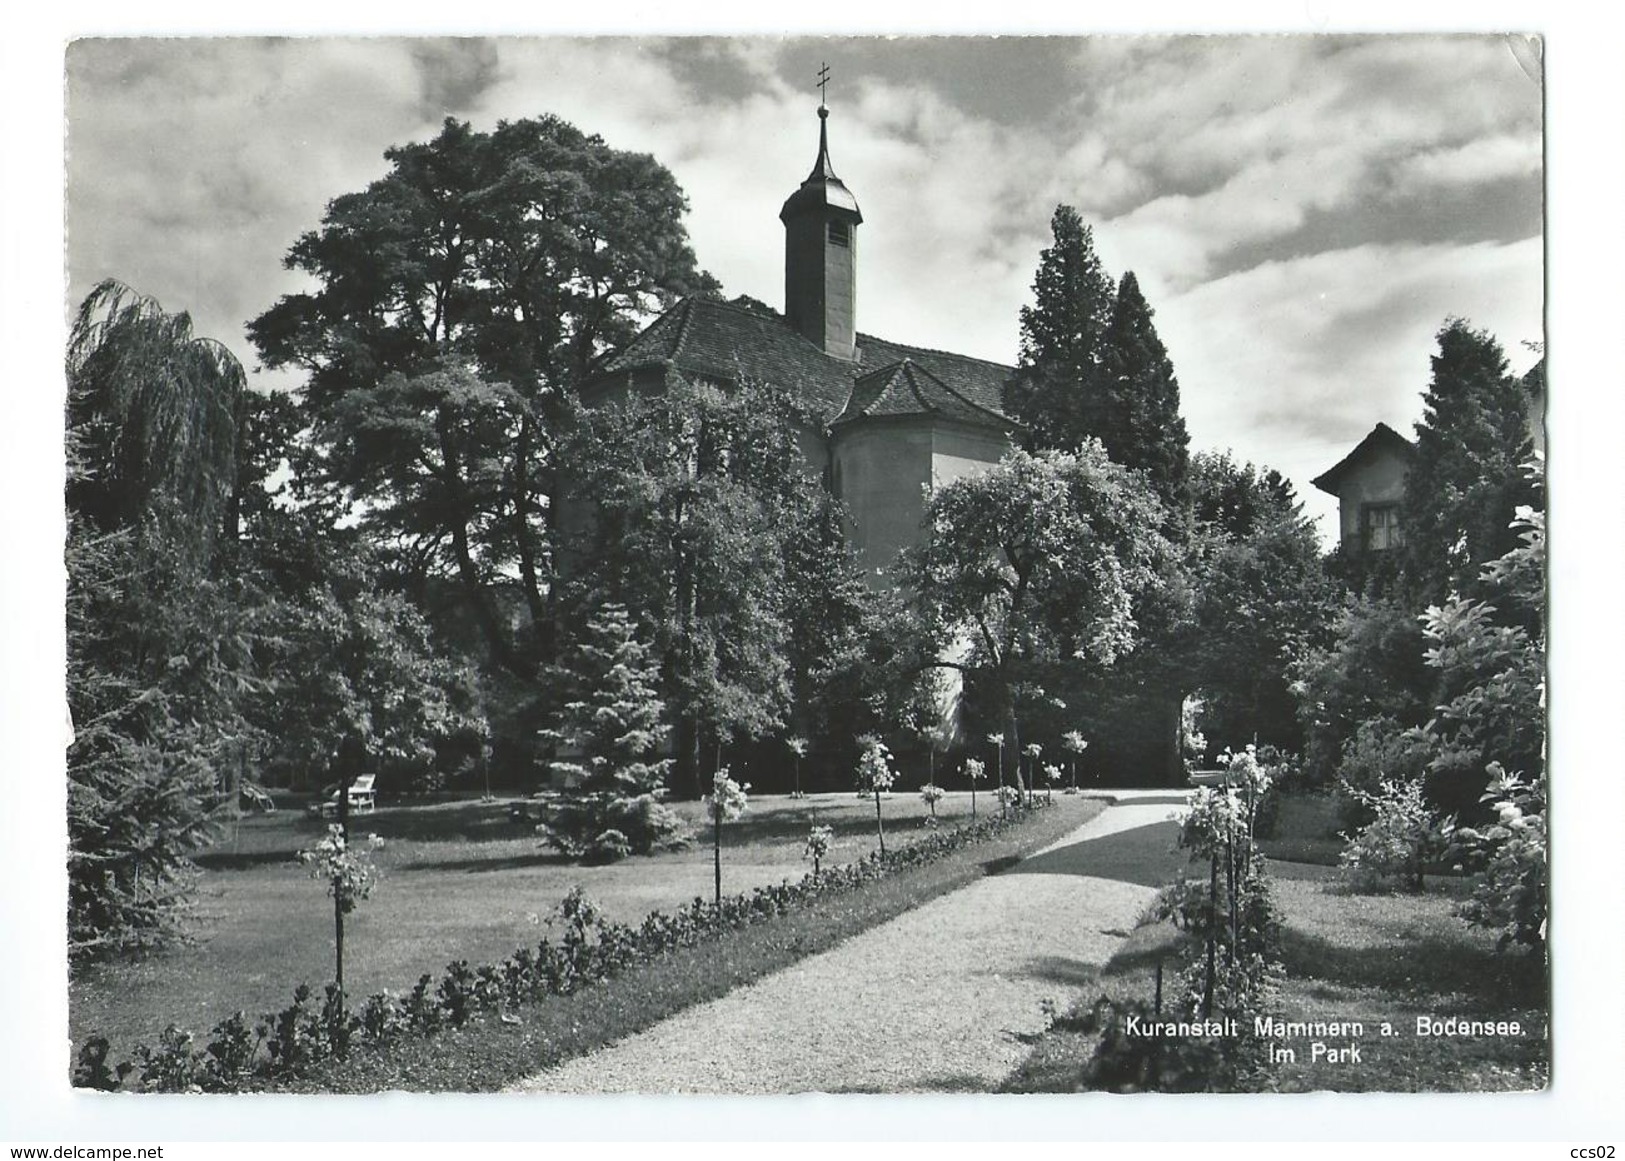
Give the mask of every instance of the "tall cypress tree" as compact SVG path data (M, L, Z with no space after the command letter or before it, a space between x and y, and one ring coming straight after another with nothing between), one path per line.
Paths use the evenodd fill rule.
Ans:
M1140 290L1133 271L1124 274L1103 343L1102 372L1096 409L1101 425L1093 433L1105 444L1109 457L1124 466L1145 471L1154 490L1170 512L1171 523L1185 509L1188 493L1189 437L1179 410L1179 385L1171 362L1155 328L1152 310Z
M1509 373L1506 356L1493 336L1453 317L1438 331L1438 353L1432 357L1432 379L1424 400L1424 418L1416 427L1418 455L1407 477L1402 518L1407 586L1417 604L1439 603L1452 591L1469 596L1478 595L1481 568L1519 545L1511 526L1518 505L1539 503L1538 490L1521 469L1532 453L1528 432L1526 389Z
M1006 402L1012 413L1027 425L1032 449L1074 449L1087 436L1098 434L1101 424L1096 408L1101 371L1103 339L1113 311L1114 286L1095 253L1092 232L1072 206L1059 205L1052 216L1053 245L1042 252L1033 287L1036 302L1020 311L1021 343L1018 375L1009 387Z

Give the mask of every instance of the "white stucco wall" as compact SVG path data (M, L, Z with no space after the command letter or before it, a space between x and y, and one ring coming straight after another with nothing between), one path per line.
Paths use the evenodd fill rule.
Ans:
M1360 547L1362 510L1364 505L1398 503L1403 497L1407 461L1397 453L1379 453L1347 472L1339 483L1339 502L1340 532L1343 543L1353 548Z

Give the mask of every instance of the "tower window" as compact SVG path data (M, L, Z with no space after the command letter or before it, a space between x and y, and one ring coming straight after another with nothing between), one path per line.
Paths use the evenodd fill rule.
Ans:
M1372 504L1364 506L1364 533L1366 545L1370 550L1383 550L1398 547L1402 542L1397 504Z
M843 221L829 221L828 226L828 240L830 244L845 247L850 247L850 225Z

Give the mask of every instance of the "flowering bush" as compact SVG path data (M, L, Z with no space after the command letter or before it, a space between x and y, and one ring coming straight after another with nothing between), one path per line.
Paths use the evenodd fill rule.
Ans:
M793 757L794 777L793 789L790 795L791 799L801 799L807 797L800 788L799 773L799 766L801 759L805 757L809 749L809 742L804 738L797 735L786 739L786 745Z
M1483 584L1496 596L1497 606L1460 600L1429 610L1423 620L1428 665L1441 671L1441 683L1448 696L1428 730L1438 743L1429 783L1460 789L1487 772L1490 779L1477 804L1493 810L1492 820L1453 830L1451 850L1474 879L1472 895L1460 912L1470 922L1499 931L1499 947L1545 945L1547 913L1547 846L1544 697L1545 518L1542 511L1520 506L1512 527L1518 531L1520 544L1483 569ZM1538 460L1525 469L1538 485L1543 471Z
M815 879L820 875L822 861L828 856L834 842L834 832L832 827L825 825L813 825L809 832L804 851L804 858L810 859L814 865L813 875Z
M1183 751L1182 756L1187 770L1196 769L1207 749L1206 738L1200 729L1200 725L1203 703L1201 699L1187 696L1181 704L1181 736Z
M747 809L749 784L736 783L731 778L727 766L716 770L713 780L713 793L706 798L707 811L713 823L713 841L715 888L715 894L719 904L722 896L721 883L721 832L723 823L734 820L742 816Z
M374 834L368 836L367 846L357 850L351 848L340 825L330 824L327 835L312 848L298 852L297 859L310 868L311 877L327 880L329 893L342 913L349 914L358 902L368 897L378 878L369 852L383 846L383 840Z
M933 783L928 783L921 787L921 797L926 803L930 809L930 816L926 821L926 827L933 827L937 825L937 819L936 804L945 797L945 791Z
M985 764L976 758L967 758L964 763L964 771L971 784L971 810L973 819L977 816L977 792L976 783L985 777Z
M896 774L890 764L891 756L887 747L876 737L866 736L860 739L860 752L858 764L858 780L860 788L872 794L875 802L878 840L881 853L885 852L884 832L881 811L881 794L890 790L896 779Z
M1005 807L1020 805L1021 799L1020 791L1016 787L1000 785L996 792L1001 805Z
M1423 729L1415 727L1406 728L1390 715L1378 715L1357 725L1343 746L1339 773L1338 813L1343 826L1352 832L1372 821L1371 809L1362 798L1342 789L1347 787L1370 794L1378 794L1384 780L1423 783L1434 752L1434 743Z
M1064 747L1070 755L1069 764L1071 777L1067 792L1075 794L1077 787L1077 760L1087 748L1089 744L1080 731L1074 730L1063 733L1062 742Z
M1471 871L1473 878L1472 898L1461 909L1462 916L1474 924L1500 931L1498 946L1503 949L1511 944L1540 945L1546 941L1548 887L1545 778L1528 783L1492 762L1489 771L1492 778L1483 798L1496 812L1495 822L1479 827L1446 828L1451 853L1461 860L1456 868Z
M713 779L713 793L705 798L708 816L716 823L733 821L742 816L748 807L748 793L751 784L733 782L728 767L723 767L716 772Z
M1423 889L1424 863L1441 849L1442 828L1425 799L1421 782L1384 780L1374 793L1343 786L1344 790L1372 812L1372 821L1347 838L1347 844L1340 856L1341 865L1356 871L1356 881L1372 887L1389 878L1402 879L1415 890Z
M1218 787L1202 787L1190 795L1188 807L1181 819L1177 847L1191 852L1193 858L1210 859L1240 839L1245 840L1246 834L1244 805L1237 794Z

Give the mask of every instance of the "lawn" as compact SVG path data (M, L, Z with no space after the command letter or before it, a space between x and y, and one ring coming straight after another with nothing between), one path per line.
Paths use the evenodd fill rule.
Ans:
M1284 799L1278 838L1259 843L1268 854L1273 894L1282 924L1281 957L1285 975L1276 1007L1281 1020L1307 1022L1360 1021L1359 1059L1335 1063L1310 1058L1314 1037L1281 1042L1296 1052L1296 1060L1277 1064L1268 1087L1277 1091L1517 1091L1543 1088L1549 1074L1549 1007L1546 975L1540 963L1524 953L1497 954L1494 934L1470 926L1453 914L1468 884L1458 877L1432 876L1424 893L1355 893L1335 863L1339 845L1325 835L1336 820L1329 797L1295 796ZM1010 1092L1073 1091L1095 1042L1076 1028L1074 1019L1098 998L1151 1000L1157 963L1165 963L1170 986L1177 971L1181 936L1166 924L1146 924L1135 930L1100 972L1079 1006L1042 1039L1006 1086ZM1417 1018L1518 1022L1520 1035L1418 1036ZM1308 861L1288 861L1281 852L1294 852ZM1395 1035L1381 1035L1384 1021Z
M711 851L697 802L676 805L697 832L690 848L592 869L567 863L542 847L528 824L509 821L509 800L388 808L354 819L354 833L376 833L386 841L375 857L383 876L374 894L346 920L346 985L357 998L381 989L406 990L425 972L438 973L453 959L494 962L541 937L553 906L577 883L610 919L633 923L655 908L670 910L712 893ZM172 1022L201 1033L237 1009L256 1016L285 1006L298 982L319 986L332 977L332 911L322 884L311 879L293 856L321 836L325 825L286 808L275 815L246 817L234 833L204 855L190 943L136 961L90 965L70 983L70 1031L76 1045L93 1033L109 1037L116 1059ZM723 888L730 894L805 874L802 846L811 824L830 825L837 834L831 862L853 862L875 846L874 802L848 793L796 799L763 796L752 800L748 815L724 829ZM900 792L882 801L889 842L920 833L930 810L915 793ZM969 794L951 794L936 807L943 826L970 818ZM1068 816L1077 812L1079 799L1057 798ZM979 795L979 810L997 809L988 795Z

